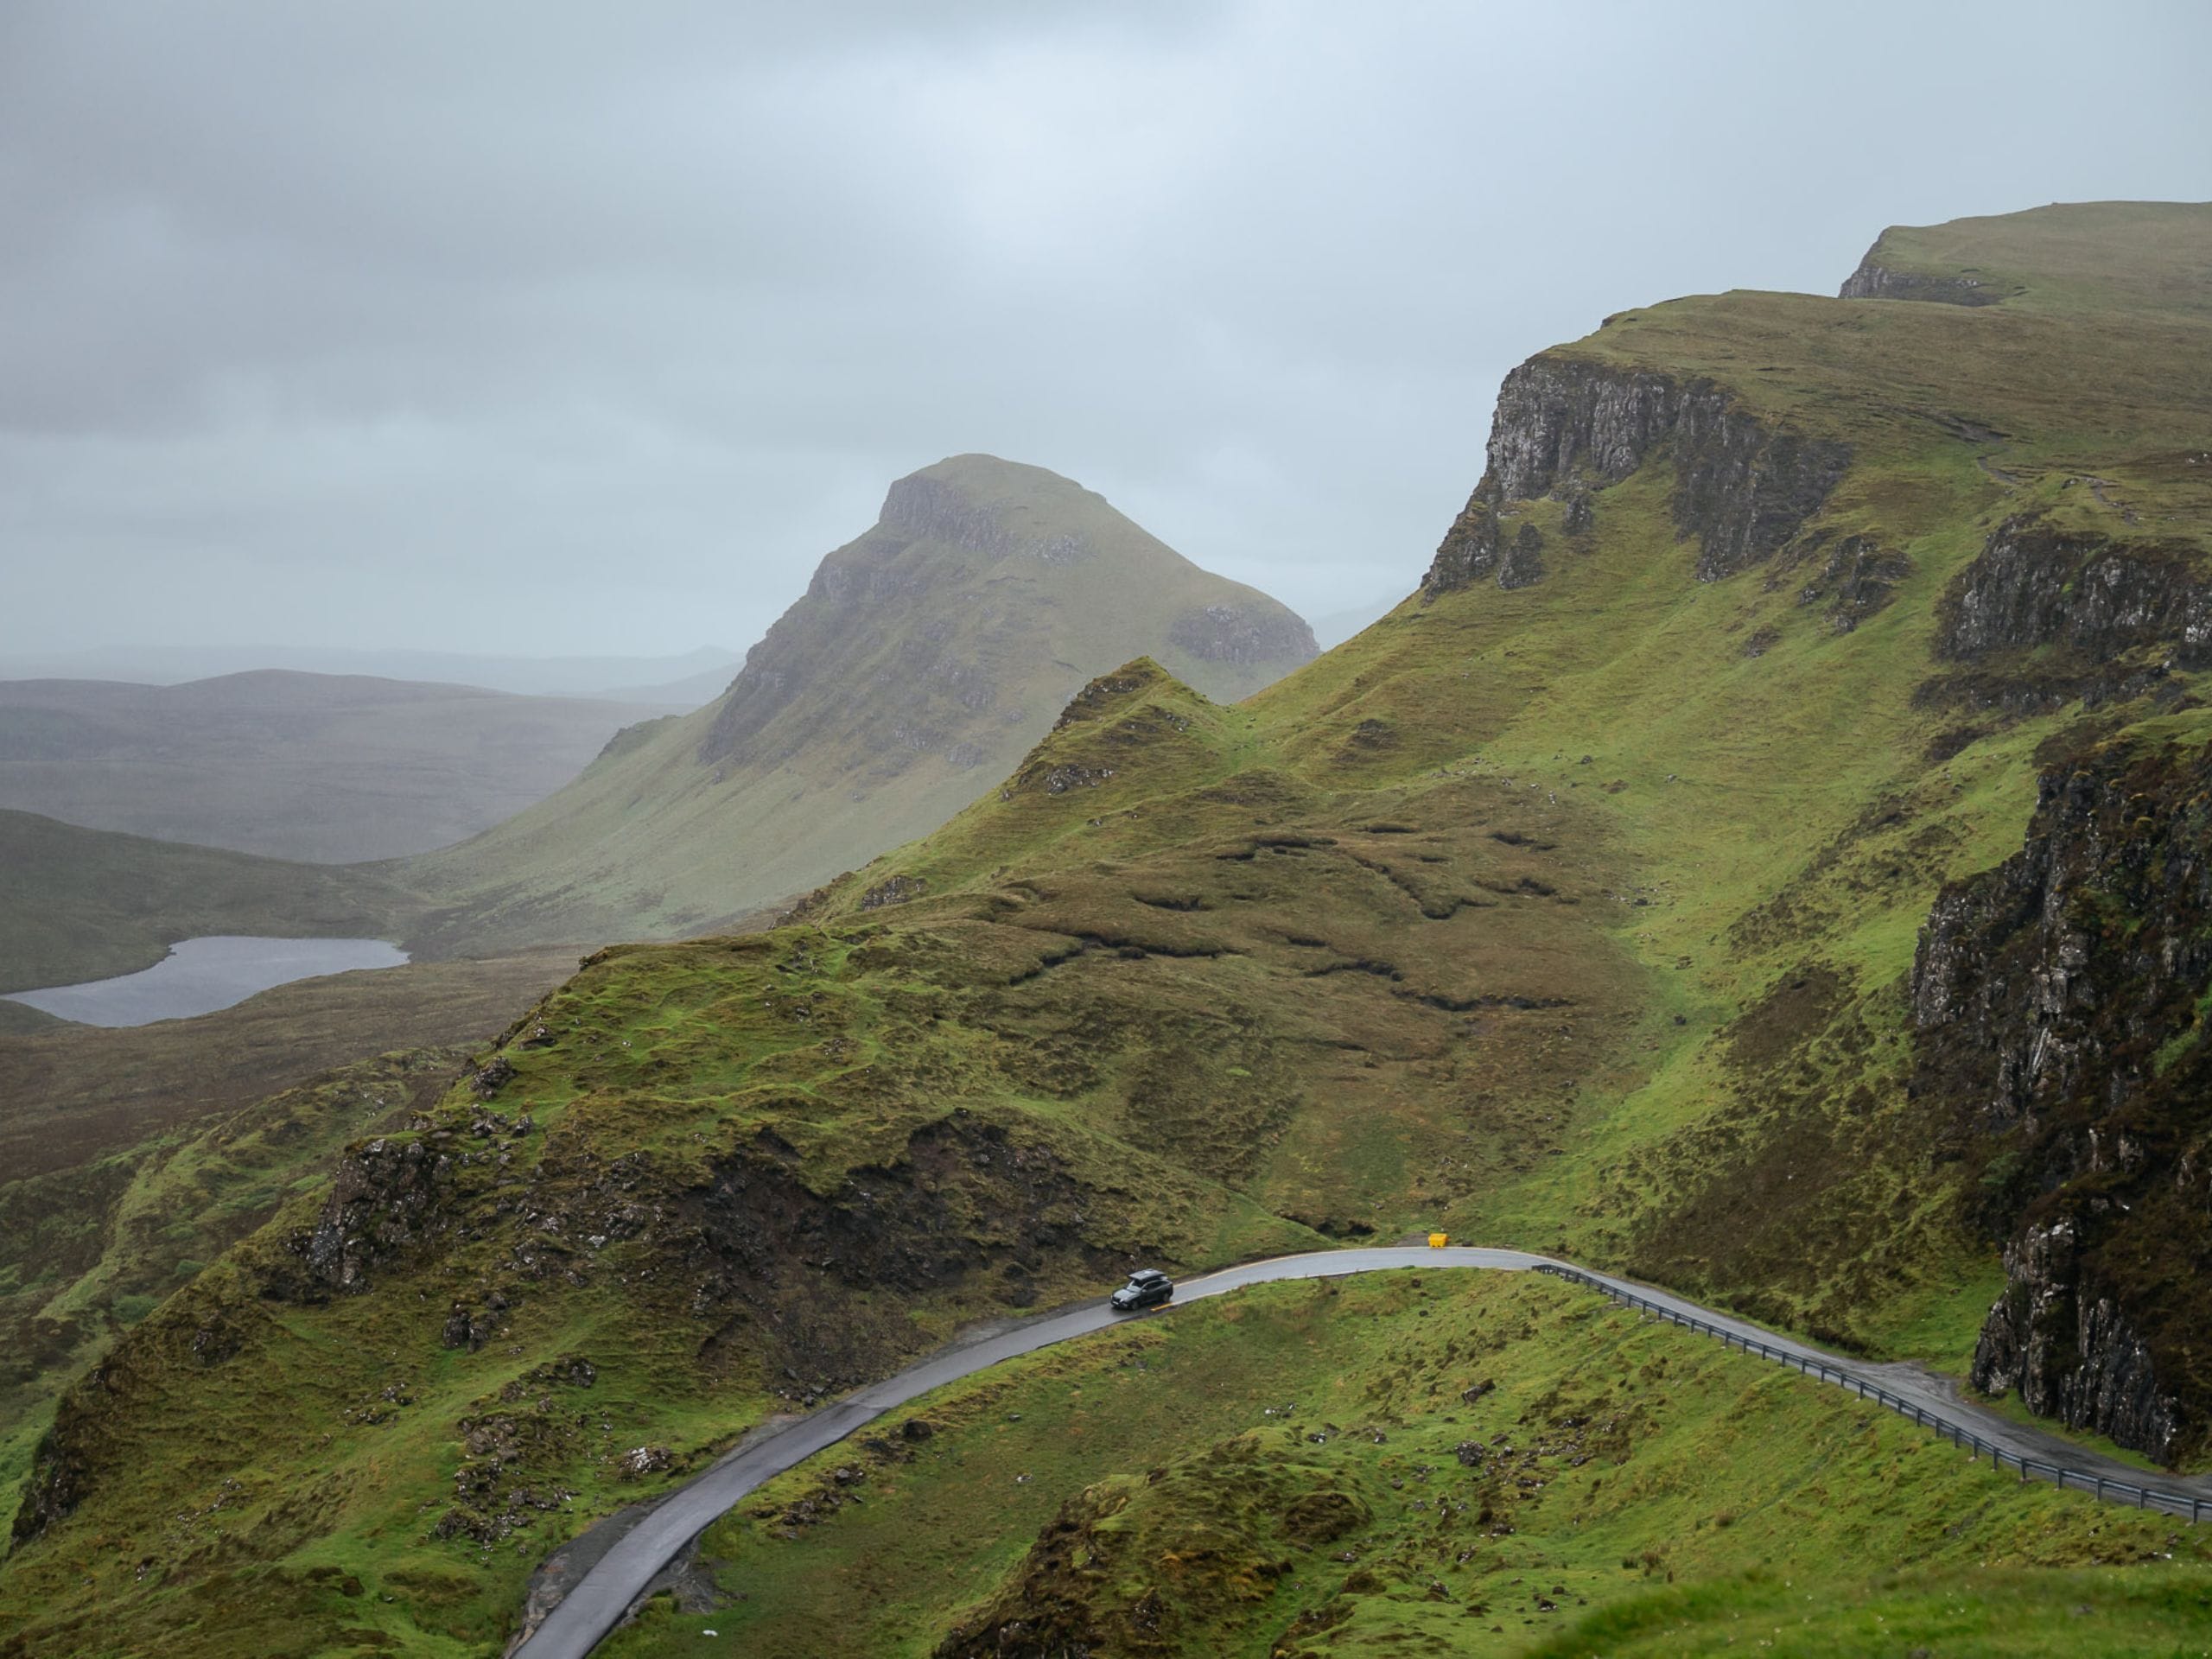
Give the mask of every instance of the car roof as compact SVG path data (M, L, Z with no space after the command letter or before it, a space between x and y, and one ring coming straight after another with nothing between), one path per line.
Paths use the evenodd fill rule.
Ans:
M1130 1275L1132 1281L1147 1281L1160 1280L1167 1277L1164 1273L1156 1269L1146 1268L1133 1271Z

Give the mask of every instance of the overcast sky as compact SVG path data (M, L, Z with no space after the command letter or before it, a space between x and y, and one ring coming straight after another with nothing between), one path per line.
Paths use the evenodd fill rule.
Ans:
M820 555L871 524L889 480L950 453L982 449L1073 475L1192 558L1318 614L1408 591L1476 477L1497 380L1517 361L1626 306L1736 286L1833 290L1879 229L2072 199L2212 197L2212 5L2164 4L1274 3L639 3L7 0L0 5L0 653L182 641L642 654L748 642L800 591Z

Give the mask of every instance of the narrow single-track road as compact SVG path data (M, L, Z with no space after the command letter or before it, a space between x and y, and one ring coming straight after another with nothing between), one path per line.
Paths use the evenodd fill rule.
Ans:
M581 1659L624 1619L639 1597L694 1538L756 1487L918 1395L1020 1355L1122 1323L1133 1316L1116 1313L1101 1299L950 1344L914 1365L753 1440L662 1500L596 1560L513 1653L512 1659ZM1561 1269L1662 1313L1688 1320L1789 1363L1811 1363L1825 1379L1848 1387L1878 1388L1904 1406L1964 1427L2012 1458L2062 1465L2070 1472L2119 1484L2154 1480L2188 1512L2196 1500L2212 1515L2212 1478L2152 1476L1961 1399L1954 1382L1910 1365L1857 1363L1656 1289L1518 1250L1476 1248L1388 1247L1316 1252L1246 1263L1181 1282L1168 1308L1258 1283L1408 1268Z

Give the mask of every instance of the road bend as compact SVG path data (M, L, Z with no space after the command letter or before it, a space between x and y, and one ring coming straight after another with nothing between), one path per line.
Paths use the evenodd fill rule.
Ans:
M924 1393L1027 1353L1122 1323L1133 1316L1116 1313L1101 1298L949 1344L895 1375L844 1396L772 1432L753 1437L703 1473L664 1497L599 1558L512 1653L510 1659L581 1659L622 1621L658 1574L703 1530L758 1486ZM1857 1362L1654 1287L1586 1269L1573 1269L1605 1288L1651 1304L1789 1363L1813 1361L1827 1381L1848 1388L1864 1381L1923 1411L1969 1428L2013 1457L2039 1459L2117 1483L2155 1482L2167 1491L2212 1503L2212 1478L2152 1475L2001 1415L1961 1396L1955 1382L1910 1365ZM1573 1266L1550 1257L1504 1249L1410 1246L1342 1249L1294 1255L1230 1267L1178 1283L1173 1303L1154 1313L1260 1283L1411 1268L1478 1268L1506 1272Z

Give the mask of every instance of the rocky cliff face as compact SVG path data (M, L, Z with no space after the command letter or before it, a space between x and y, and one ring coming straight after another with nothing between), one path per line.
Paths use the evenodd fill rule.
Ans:
M2024 848L1999 868L1944 891L1923 930L1912 982L1917 1091L1948 1110L1951 1150L1967 1162L1975 1219L2005 1243L2006 1287L1986 1319L1974 1369L1978 1387L2018 1389L2030 1407L2169 1461L2202 1444L2212 1395L2212 1362L2198 1338L2205 1274L2212 1267L2212 1063L2203 1035L2212 985L2212 749L2121 748L2088 753L2048 771Z
M1971 274L1927 275L1896 270L1877 262L1878 243L1840 287L1838 296L1843 299L1885 299L1929 302L1972 307L1993 305L2009 296L2010 289Z
M995 504L978 503L953 483L920 472L893 482L887 493L880 521L886 527L906 532L911 539L935 539L997 557L1033 558L1046 563L1070 563L1089 556L1091 550L1082 537L1059 531L1023 525L1019 516Z
M1433 594L1491 578L1510 589L1542 579L1543 533L1532 523L1516 523L1515 504L1543 499L1563 502L1562 528L1572 536L1592 524L1593 493L1623 480L1663 448L1671 453L1674 470L1673 514L1678 539L1700 538L1696 576L1705 582L1736 573L1772 556L1817 512L1851 462L1848 445L1771 428L1747 412L1715 384L1548 355L1532 359L1510 373L1500 393L1482 480L1441 544L1423 586Z
M2091 708L2147 694L2172 705L2189 695L2175 671L2198 670L2212 661L2212 577L2194 550L2179 544L2056 530L2037 517L2021 517L2003 523L1957 576L1940 604L1935 656L1948 666L1922 685L1916 696L1923 706L1995 709L2013 715L2050 713L2079 699Z
M1476 493L1496 503L1554 495L1570 478L1580 477L1595 488L1621 480L1639 467L1647 455L1671 434L1681 415L1681 392L1676 380L1660 373L1622 370L1573 359L1539 356L1510 372L1501 388L1488 448L1486 473Z
M2007 519L1957 577L1942 603L1937 652L1951 661L1974 662L2009 651L2057 647L2089 664L2105 664L2132 652L2170 652L2177 667L2196 670L2212 663L2212 582L2190 549L2145 540L2119 540L2091 534L2060 532L2031 518Z

